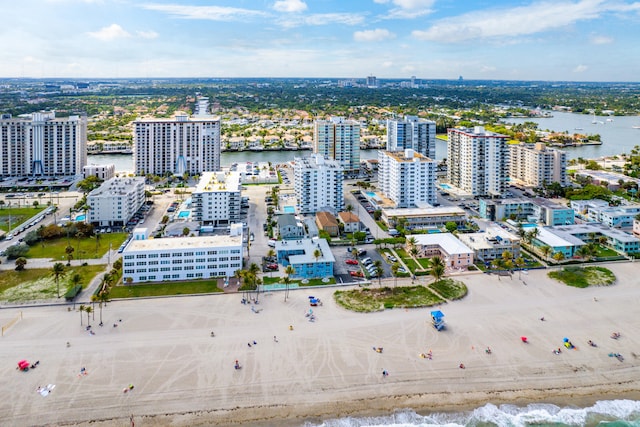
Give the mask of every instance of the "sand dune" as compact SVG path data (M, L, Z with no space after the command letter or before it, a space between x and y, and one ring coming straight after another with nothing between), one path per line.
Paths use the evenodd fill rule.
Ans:
M92 324L96 335L90 335L80 324L80 314L61 307L22 308L23 319L5 333L0 348L0 372L3 377L0 416L9 425L39 425L90 424L99 426L124 425L132 414L137 425L197 425L228 424L283 425L353 414L370 414L406 407L422 410L458 410L488 403L529 403L533 401L580 404L603 398L638 398L640 345L638 308L640 300L639 264L611 264L619 283L610 287L583 289L569 288L546 277L546 271L531 271L520 280L479 275L461 277L471 290L464 300L443 305L448 329L438 333L429 325L429 309L393 310L370 314L351 313L333 304L332 289L294 290L286 304L281 293L261 295L258 315L240 301L240 294L112 302L103 310L104 326L98 327L99 309ZM305 319L310 293L324 300L324 306L313 308L318 319L312 323ZM25 373L14 370L18 359L41 360L37 368ZM556 355L551 351L561 346L566 336L579 348ZM2 309L0 315L2 324L14 317L18 309ZM46 398L34 390L49 383L57 386ZM623 354L624 363L608 356L611 351ZM609 336L616 330L623 336L615 341ZM432 361L418 356L432 350ZM232 368L236 358L242 365L241 371ZM598 344L597 349L586 345L589 338ZM134 390L122 393L127 384L134 384ZM522 334L529 338L528 345L519 341ZM373 351L373 346L385 348L382 354ZM83 366L89 375L77 376ZM489 345L493 354L484 353ZM382 370L391 374L383 379Z

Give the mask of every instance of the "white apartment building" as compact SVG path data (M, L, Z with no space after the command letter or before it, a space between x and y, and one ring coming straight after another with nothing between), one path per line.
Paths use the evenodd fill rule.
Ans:
M132 240L123 251L123 282L128 283L206 279L217 277L232 277L236 270L242 269L242 234L232 236L184 237L144 240Z
M217 172L206 172L202 174L199 182L195 190L192 194L192 200L193 218L198 221L203 225L223 226L240 221L241 205L241 184L240 173L235 171L219 171Z
M172 119L159 119L155 118L135 120L134 125L134 160L135 174L140 175L150 174L161 175L172 173L180 176L186 173L193 175L202 173L206 171L220 171L220 121L217 117L202 115L190 117L182 113L177 115Z
M141 207L145 201L145 178L141 177L126 177L122 178L116 177L106 181L99 187L91 191L87 196L87 202L89 209L87 212L87 221L92 224L98 226L124 226Z
M420 206L426 204L433 205L437 201L435 181L436 183L436 176L437 162L411 149L406 149L400 152L378 151L379 168L378 177L379 187L382 194L394 202L397 208L408 208Z
M420 119L416 116L404 116L402 120L387 120L387 151L402 151L406 149L413 149L414 151L435 160L435 152L436 122L427 120Z
M90 164L83 167L83 176L86 180L89 176L94 176L103 181L113 178L115 175L115 164L96 165L98 164Z
M347 120L342 117L333 117L329 120L318 120L314 122L314 153L318 154L325 158L338 161L346 172L351 172L359 170L360 164L360 123L353 120Z
M75 115L57 118L54 111L33 113L14 118L9 114L3 114L0 118L0 176L5 177L37 176L44 177L67 176L78 176L82 174L83 168L87 161L86 144L87 118L83 115Z
M566 152L560 150L549 148L543 143L529 144L522 143L507 146L510 154L509 169L509 175L511 180L526 186L542 187L544 183L548 183L557 182L564 186L568 185Z
M448 129L448 152L447 161L448 165L447 180L454 186L466 193L476 196L500 196L506 191L508 172L508 161L507 136L487 131L481 126L477 126L472 129L461 128L457 129Z
M294 187L298 200L300 213L314 213L327 208L335 212L343 211L344 207L344 197L343 188L344 170L338 161L332 160L327 160L321 155L317 154L306 158L296 158L294 162Z

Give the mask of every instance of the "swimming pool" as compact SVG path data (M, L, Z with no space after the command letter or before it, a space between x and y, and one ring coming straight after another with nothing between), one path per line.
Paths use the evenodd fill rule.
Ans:
M447 184L444 183L440 184L440 187L443 189L452 189L450 188L452 187Z
M186 218L190 216L191 212L192 211L187 210L183 210L178 213L178 218Z
M371 191L369 191L365 193L368 197L372 198L376 198L376 193Z
M291 206L284 206L283 209L284 212L287 213L295 213L295 207Z
M85 221L86 217L86 215L82 214L84 215L79 215L75 217L75 221L77 222L81 222Z

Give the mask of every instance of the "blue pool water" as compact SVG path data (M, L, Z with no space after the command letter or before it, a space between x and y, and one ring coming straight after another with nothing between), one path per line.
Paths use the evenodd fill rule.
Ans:
M295 213L295 208L292 206L284 206L283 209L284 212L287 213Z
M522 228L526 229L527 228L533 228L537 227L537 224L533 223L522 223Z
M188 210L183 210L178 213L178 218L185 218L189 217L191 212Z
M80 215L76 216L75 220L76 222L80 222L85 221L86 217L86 215L82 214L84 215Z
M448 184L442 183L441 185L440 183L440 187L443 189L451 189L451 188Z
M375 192L371 192L372 191L364 193L371 198L375 198L376 197L376 193Z

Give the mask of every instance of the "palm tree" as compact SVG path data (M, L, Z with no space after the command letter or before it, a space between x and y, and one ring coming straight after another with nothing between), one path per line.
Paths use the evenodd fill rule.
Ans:
M394 289L397 285L397 275L400 267L399 263L395 262L397 263L392 264L391 269L392 274L394 277Z
M317 264L319 258L322 257L322 251L319 249L315 249L313 253L313 256Z
M289 293L289 284L291 283L290 276L294 275L296 271L295 272L295 268L291 265L288 265L285 269L285 275L286 273L285 280L285 299L284 297L285 302L287 301Z
M384 271L382 267L382 261L380 260L375 260L373 264L375 268L375 272L378 278L379 283L379 287L381 287L381 277L384 272Z
M407 240L407 243L410 249L416 247L417 243L417 239L413 236Z
M541 247L540 250L545 258L545 259L549 259L548 258L552 251L553 251L551 247L547 245L545 245Z
M416 246L412 246L409 251L412 256L412 257L417 259L419 252L418 248Z
M71 261L73 258L73 253L75 250L76 249L72 247L74 246L69 245L65 248L65 252L67 256L67 266L70 266Z
M80 305L79 309L81 320L81 326L83 326L83 315L85 310L85 306L84 305Z
M84 307L86 308L84 309L87 314L88 324L90 327L90 316L93 311L92 307L88 305Z
M106 307L106 303L108 300L108 293L103 291L101 291L97 294L92 295L91 300L93 302L98 302L99 307L100 311L99 316L101 326L103 323L102 315L103 303Z
M445 268L443 264L433 264L432 266L431 270L431 274L434 278L435 282L436 282L440 281L445 274ZM432 258L432 263L433 263L433 259Z
M65 275L65 268L64 264L58 262L53 265L52 269L52 273L54 276L57 287L57 297L60 298L59 278Z
M521 273L522 269L526 264L524 259L522 258L524 257L518 257L517 259L516 257L515 264L516 266L519 270L519 278L521 278Z
M553 255L553 259L559 262L565 259L564 253L562 252L555 252Z
M27 259L24 257L20 257L15 260L15 269L16 271L20 271L24 270L25 266L27 263Z
M352 212L353 210L353 206L351 204L347 204L345 208L345 211L348 212Z
M351 253L354 259L357 259L357 252L358 252L357 248L353 247L351 251Z

